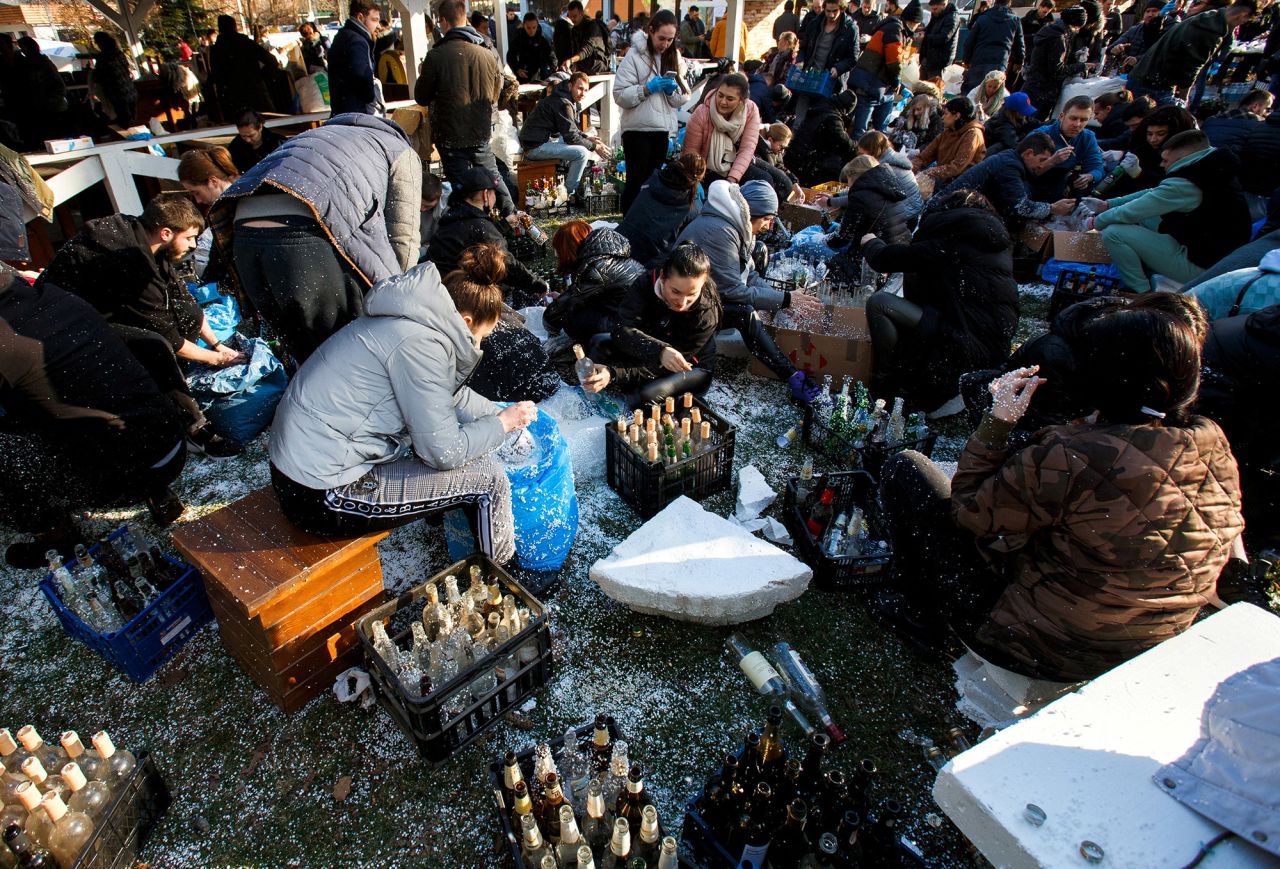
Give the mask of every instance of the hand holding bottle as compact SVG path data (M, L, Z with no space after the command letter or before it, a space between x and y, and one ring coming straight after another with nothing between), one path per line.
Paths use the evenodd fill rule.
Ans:
M1016 423L1026 412L1036 389L1047 380L1036 376L1040 366L1031 366L1013 370L993 380L988 388L993 398L991 416L1006 423Z
M661 361L662 367L671 372L678 373L690 371L693 367L679 351L672 347L668 346L661 351Z
M521 401L502 409L498 414L499 420L502 422L504 433L508 433L516 429L526 428L537 417L537 406L531 401Z

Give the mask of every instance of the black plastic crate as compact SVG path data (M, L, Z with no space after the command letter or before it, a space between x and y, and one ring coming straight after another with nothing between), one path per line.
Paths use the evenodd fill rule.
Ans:
M503 788L504 757L500 756L489 764L489 779L499 820L514 866L518 869L536 869L525 862L521 856L521 834L513 828L511 821L512 806L506 805ZM533 764L536 745L530 745L516 753L525 781L533 780ZM579 741L589 740L594 732L594 719L573 729ZM551 747L553 756L558 762L561 758L564 741L562 736L545 741ZM612 716L607 716L607 726L612 740L625 739ZM659 817L660 830L664 827Z
M581 209L585 215L592 216L615 214L621 212L620 193L611 185L607 185L602 192L583 195Z
M180 577L148 603L146 607L114 632L103 634L85 622L63 603L51 573L46 574L39 587L52 606L66 633L94 651L135 682L142 683L151 678L163 664L176 654L198 629L213 619L201 576L193 567L166 554L161 554L170 564L182 570ZM109 534L109 541L115 541L126 533L123 527ZM88 548L90 556L99 556L101 549L100 543ZM70 571L76 566L73 558L63 565Z
M135 866L138 854L151 832L171 803L171 796L149 753L138 752L136 768L126 783L113 789L112 802L105 813L96 821L93 833L71 869L125 869Z
M892 444L877 444L867 443L860 447L850 441L833 434L827 422L821 419L810 403L805 409L802 427L802 436L805 443L814 450L850 469L863 470L878 478L885 461L892 455L907 450L916 450L930 457L938 437L937 432L931 431L923 438L907 440Z
M476 553L436 574L428 581L405 592L399 598L367 613L357 623L357 631L379 702L411 740L418 746L421 756L434 767L442 766L452 755L473 742L508 711L519 706L531 694L549 680L552 672L552 651L549 618L542 604L508 573L482 553ZM478 674L472 667L441 686L435 686L426 698L410 694L390 668L374 650L371 635L373 621L390 621L388 635L401 649L411 646L410 623L420 618L427 584L438 583L443 591L442 579L450 573L464 578L473 564L480 567L485 577L497 576L505 593L511 593L531 612L531 624L491 653L489 667L531 643L536 647L536 657L517 667L515 673L482 697L473 697L451 717L444 708L459 692L468 692Z
M1101 296L1110 297L1124 297L1134 295L1125 291L1123 281L1117 277L1072 269L1063 269L1058 276L1050 301L1047 319L1051 322L1065 308L1084 300Z
M702 420L710 423L717 443L710 449L666 466L662 461L652 462L631 448L612 422L606 424L606 463L608 485L644 518L650 518L678 497L687 496L696 500L727 488L731 484L736 428L711 410L701 400L694 398L694 406L700 409Z
M815 500L827 484L837 492L833 507L833 518L855 505L863 510L870 538L884 543L884 548L866 555L830 556L822 550L821 541L811 534L802 505L797 502L797 478L790 479L785 487L783 520L793 540L797 556L813 569L813 582L817 587L831 591L843 591L876 584L886 579L888 566L892 559L892 550L879 502L876 480L864 471L849 471L814 476Z
M548 243L535 240L526 230L517 236L514 232L508 233L506 240L508 249L512 257L528 264L529 260L538 259L547 255L549 248Z

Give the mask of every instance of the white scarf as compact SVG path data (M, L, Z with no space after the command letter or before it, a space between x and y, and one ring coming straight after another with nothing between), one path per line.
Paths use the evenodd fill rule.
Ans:
M744 132L747 115L747 107L745 99L740 105L733 118L725 119L716 108L714 98L706 104L712 127L708 150L707 163L708 171L724 177L728 175L737 156L738 146Z

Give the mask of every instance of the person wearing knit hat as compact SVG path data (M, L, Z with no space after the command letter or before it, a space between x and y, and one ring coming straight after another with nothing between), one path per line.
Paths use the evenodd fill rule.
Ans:
M1073 39L1087 20L1086 12L1080 7L1071 7L1062 11L1059 19L1043 27L1037 32L1032 46L1028 53L1029 59L1024 75L1024 88L1033 103L1045 113L1051 115L1066 80L1085 71L1087 65L1073 60Z
M778 209L778 199L771 186L763 181L751 181L739 186L726 181L714 181L710 185L700 214L684 228L677 240L677 245L688 242L698 245L710 259L713 279L723 301L723 328L736 328L752 354L790 387L792 396L799 401L808 402L817 396L821 389L798 370L765 329L757 311L777 311L788 307L799 317L816 314L822 307L816 297L802 291L783 291L772 286L757 270L754 258L756 236L770 228Z

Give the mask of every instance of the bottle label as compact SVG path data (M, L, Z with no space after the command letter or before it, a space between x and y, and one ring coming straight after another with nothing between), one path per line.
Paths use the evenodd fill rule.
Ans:
M739 661L739 666L759 692L771 679L779 678L778 673L765 657L759 651L753 651Z
M738 865L739 869L763 869L765 863L765 859L769 846L767 842L766 844L755 846L749 845L744 847Z

